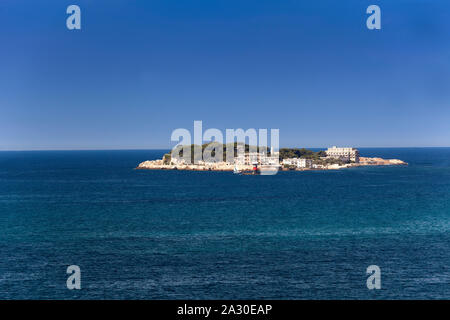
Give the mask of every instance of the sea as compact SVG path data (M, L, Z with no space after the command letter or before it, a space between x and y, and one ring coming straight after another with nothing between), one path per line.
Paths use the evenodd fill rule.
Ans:
M281 172L272 176L237 175L230 172L211 172L134 170L140 162L160 158L167 150L0 152L0 299L450 299L450 148L360 148L361 155L400 159L409 162L409 166L361 167L327 171ZM67 288L67 279L72 275L66 271L70 265L80 266L80 290ZM369 289L367 267L379 266L379 289Z

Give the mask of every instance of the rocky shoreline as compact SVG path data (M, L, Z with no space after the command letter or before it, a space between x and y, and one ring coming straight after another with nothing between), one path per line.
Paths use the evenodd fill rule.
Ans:
M216 163L194 164L164 164L162 160L148 160L140 163L136 169L155 170L179 170L202 171L234 171L234 165L226 163ZM242 170L250 170L253 168L250 166L243 166Z
M234 171L234 164L227 163L223 162L219 163L186 164L165 164L163 160L150 160L140 163L135 169L144 170L177 170L200 171ZM280 170L285 171L299 171L322 170L332 170L355 167L366 166L377 166L408 165L408 163L398 159L385 159L377 157L369 158L371 157L360 157L360 163L350 163L341 165L333 164L317 168L311 168L291 169L280 167ZM239 171L252 171L252 166L248 165L239 165Z

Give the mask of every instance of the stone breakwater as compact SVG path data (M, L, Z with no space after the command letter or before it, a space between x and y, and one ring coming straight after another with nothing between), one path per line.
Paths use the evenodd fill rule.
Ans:
M234 171L234 164L224 162L214 163L190 164L164 164L163 160L151 160L140 163L136 169L157 170L180 170L203 171ZM313 168L306 168L296 169L301 171L312 170L333 170L345 168L364 166L379 166L402 165L407 165L407 163L398 159L384 159L376 157L372 158L364 157L360 157L360 163L352 163L340 165L338 164L334 164ZM241 165L237 167L241 171L252 171L252 165ZM290 169L279 168L283 170L288 170Z

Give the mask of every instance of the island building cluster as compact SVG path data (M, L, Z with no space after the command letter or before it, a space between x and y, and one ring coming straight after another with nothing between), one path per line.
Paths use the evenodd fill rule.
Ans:
M397 165L408 164L403 161L396 159L369 158L360 156L358 149L349 147L341 148L334 146L325 150L318 151L314 151L303 148L283 148L278 151L270 150L270 152L254 152L249 148L244 152L241 148L240 152L236 152L234 158L227 161L226 157L221 161L212 161L196 160L195 163L187 161L182 157L176 157L171 154L166 154L162 159L158 160L145 161L138 165L138 169L157 169L180 170L219 171L252 172L260 172L277 170L320 170L337 169L361 166L374 165Z
M304 148L300 149L296 148L283 148L276 152L272 150L269 152L252 152L250 148L245 151L237 152L232 160L214 161L195 160L195 163L187 162L181 157L172 157L171 154L166 154L162 159L146 161L140 163L137 169L173 170L226 171L259 173L282 170L322 170L337 169L361 166L386 165L407 165L403 160L361 157L358 149L349 147L342 148L334 146L325 150L315 152Z
M298 158L287 158L282 161L282 165L287 166L292 166L296 168L313 168L313 161L312 159Z
M234 158L232 162L222 161L224 162L214 162L218 165L236 165L240 166L269 165L280 165L280 154L271 150L270 154L258 152L241 152ZM325 150L325 156L320 157L321 160L334 159L348 163L359 163L360 158L358 149L349 147L340 148L334 146ZM281 161L281 166L294 166L298 168L314 168L314 159L302 158L286 158ZM169 164L172 165L190 165L182 158L172 157ZM202 165L207 165L208 161L198 160L195 164Z
M356 164L360 162L360 158L358 149L349 147L339 147L333 146L325 151L323 156L313 159L299 157L291 158L286 158L282 160L282 166L289 168L306 169L321 169L335 167L346 166L346 164Z
M329 148L325 151L328 157L339 159L343 161L350 161L355 163L359 163L360 161L360 157L358 149L349 147L339 148L335 146L334 146L330 148Z
M239 155L234 158L234 164L239 166L240 165L246 166L258 164L256 165L278 165L279 163L279 152L275 152L272 150L270 155L269 155L265 153L254 152L250 152L238 154Z
M238 152L236 156L230 161L212 161L196 160L194 164L190 162L186 162L186 160L181 157L170 157L170 160L165 162L168 166L174 166L178 169L205 170L224 171L249 171L253 172L261 170L272 170L281 168L279 161L280 157L278 152L271 150L270 154L266 152Z

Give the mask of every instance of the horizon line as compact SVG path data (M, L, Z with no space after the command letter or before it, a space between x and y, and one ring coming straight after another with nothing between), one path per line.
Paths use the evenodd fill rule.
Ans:
M170 150L173 148L81 148L77 149L76 148L72 149L4 149L0 149L0 152L41 152L64 151L143 151L158 150L158 151L162 150L167 151L165 150ZM400 149L429 148L450 148L450 146L408 146L404 147L394 146L364 146L366 147L357 146L352 148L366 149L370 148L377 149ZM290 149L298 148L313 149L326 149L330 147L280 147L279 149L287 148Z

